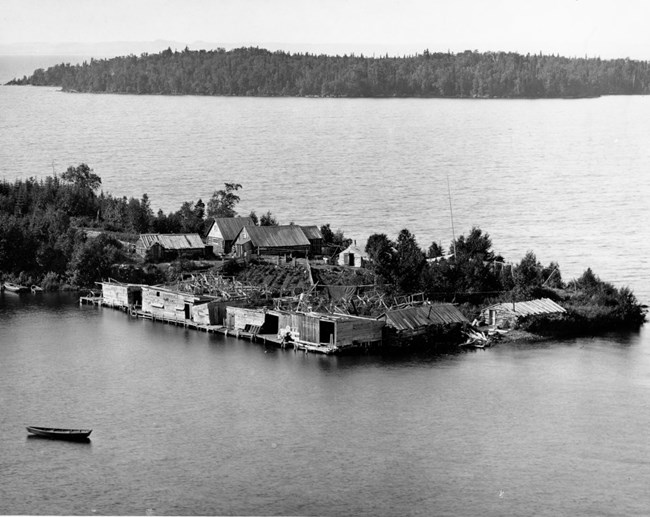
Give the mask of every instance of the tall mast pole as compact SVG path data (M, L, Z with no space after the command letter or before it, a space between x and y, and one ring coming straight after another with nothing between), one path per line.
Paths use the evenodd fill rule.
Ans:
M448 173L446 173L448 192L450 212L451 225L453 242L454 257L456 261L456 243L454 226L453 213L451 196L450 189L450 185Z

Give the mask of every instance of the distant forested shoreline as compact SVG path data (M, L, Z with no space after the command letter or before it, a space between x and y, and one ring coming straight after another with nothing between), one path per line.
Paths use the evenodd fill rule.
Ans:
M543 98L592 97L607 95L650 94L650 62L626 59L572 58L549 55L467 51L455 54L425 51L421 54L403 57L371 57L351 55L335 56L270 51L258 48L221 49L192 51L187 48L181 52L168 49L157 54L132 55L105 59L96 59L77 65L63 63L46 69L37 69L31 76L9 81L11 85L60 86L66 91L112 93L176 95L338 97Z

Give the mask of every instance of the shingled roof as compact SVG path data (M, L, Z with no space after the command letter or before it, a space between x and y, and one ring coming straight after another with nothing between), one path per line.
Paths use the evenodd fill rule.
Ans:
M203 248L204 244L199 235L195 233L191 234L140 234L140 240L143 246L148 249L154 244L158 244L167 250L173 250L196 249Z
M247 226L243 228L247 233L254 247L271 248L294 247L299 246L310 246L310 241L305 235L301 227L297 225L287 225L283 226Z
M555 302L547 298L533 300L520 302L507 302L495 304L488 307L483 311L492 310L505 311L519 317L535 315L564 313L567 311Z
M231 217L227 218L215 218L207 232L209 234L215 224L216 225L224 239L230 241L235 240L237 236L243 227L255 225L253 219L249 217Z
M436 304L426 304L398 309L390 310L385 313L386 321L386 325L399 331L404 330L413 330L434 325L441 325L453 323L469 323L466 317L452 304L444 303Z

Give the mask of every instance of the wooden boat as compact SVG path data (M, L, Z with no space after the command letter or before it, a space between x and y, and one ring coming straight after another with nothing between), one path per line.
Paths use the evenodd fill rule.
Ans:
M19 293L26 292L30 291L28 287L17 284L14 284L9 282L5 282L4 287L7 291L12 292Z
M28 432L34 435L46 438L65 440L80 441L87 440L92 431L91 429L72 429L52 428L31 426L27 426L26 428Z

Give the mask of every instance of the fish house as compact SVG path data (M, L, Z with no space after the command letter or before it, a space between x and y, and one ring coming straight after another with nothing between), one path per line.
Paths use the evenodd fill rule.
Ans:
M106 282L97 282L102 288L102 304L112 307L127 308L141 305L142 301L142 285L138 284L131 284L118 282L112 279Z
M386 320L386 330L388 341L402 341L420 337L431 338L462 327L469 322L455 305L448 303L424 303L419 305L390 310L380 317Z
M155 318L164 320L180 322L189 322L193 321L193 308L197 306L202 305L214 300L214 297L192 294L173 290L160 286L142 286L142 311L147 314Z
M567 312L565 309L555 302L547 298L542 298L528 301L516 302L507 302L490 305L482 311L482 318L485 323L493 327L506 329L511 328L515 328L520 321L524 318L531 318L541 316L556 316L560 317Z
M141 234L136 244L136 253L147 260L155 261L164 260L173 260L179 258L201 258L205 256L205 246L201 238L197 233L191 234Z
M253 226L254 222L252 218L248 217L232 217L230 218L215 218L210 226L206 236L206 244L212 247L212 251L217 255L228 254L231 252L234 242L242 228L246 226Z

